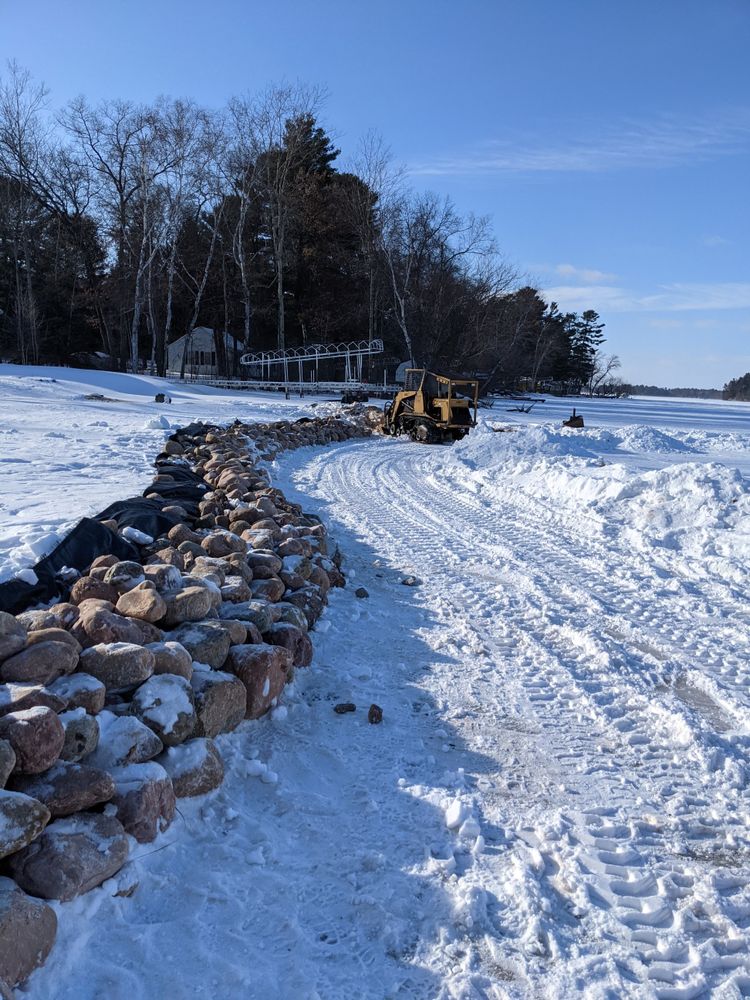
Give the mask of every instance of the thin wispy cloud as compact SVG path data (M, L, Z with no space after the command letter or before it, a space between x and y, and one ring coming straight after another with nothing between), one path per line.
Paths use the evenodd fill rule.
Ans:
M704 237L702 241L705 246L710 248L714 248L722 246L729 246L733 242L719 235L709 235Z
M543 293L547 300L556 302L562 310L576 310L593 307L601 312L617 313L636 312L677 312L707 310L737 310L750 308L750 282L726 282L722 283L676 283L658 286L657 291L649 294L639 294L618 286L596 285L563 285L546 288Z
M614 126L591 128L584 132L569 129L570 137L550 139L551 129L537 135L490 141L473 150L450 153L412 163L408 168L410 174L425 176L512 173L599 172L630 168L667 167L734 154L750 148L750 109L742 109L690 120L665 114L649 121L622 120Z
M555 265L554 272L562 277L570 278L574 280L593 283L612 281L618 277L615 274L594 269L577 267L571 264L564 263Z

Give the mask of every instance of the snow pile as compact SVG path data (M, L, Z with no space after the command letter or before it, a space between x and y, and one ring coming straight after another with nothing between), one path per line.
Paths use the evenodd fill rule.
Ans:
M667 430L632 424L616 430L597 428L574 430L546 424L495 431L492 421L483 420L469 436L440 455L438 474L456 486L467 483L487 506L499 499L510 480L528 501L530 510L551 505L578 520L582 538L620 532L624 541L640 550L661 549L681 554L687 560L699 560L724 579L738 581L750 551L750 434ZM727 459L745 456L739 467L715 461L721 443L730 447Z

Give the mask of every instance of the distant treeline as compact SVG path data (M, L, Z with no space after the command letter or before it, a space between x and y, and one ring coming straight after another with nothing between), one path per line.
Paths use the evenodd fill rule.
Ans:
M384 339L387 366L405 360L455 371L483 373L487 388L552 378L575 389L617 387L617 358L603 356L603 324L595 312L563 313L522 280L500 252L487 219L458 213L448 198L407 189L381 140L369 135L346 170L339 167L339 152L320 121L321 95L304 86L273 86L260 95L232 98L222 111L210 111L187 100L162 99L148 106L112 99L93 106L81 97L54 115L49 111L46 90L12 63L0 83L0 357L26 362L73 363L85 353L100 352L99 362L121 368L150 362L163 374L167 345L200 325L215 330L217 363L222 373L236 372L238 351L229 349L222 331L249 350L282 349L325 342Z
M638 395L662 397L678 397L708 399L722 399L722 392L717 389L679 388L668 388L651 385L632 385L626 384L624 387L629 395Z
M722 395L725 400L750 401L750 372L742 376L735 379L731 380L725 384Z

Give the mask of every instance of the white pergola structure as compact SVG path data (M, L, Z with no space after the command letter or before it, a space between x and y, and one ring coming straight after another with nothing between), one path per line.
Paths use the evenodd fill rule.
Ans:
M361 383L363 362L364 357L383 353L383 342L380 338L367 341L321 345L315 344L287 350L244 354L240 359L241 365L254 366L260 369L260 380L272 381L272 370L281 367L283 371L283 383L289 383L289 367L297 365L298 381L301 387L304 383L304 363L314 363L314 382L318 383L318 367L320 362L344 358L345 366L345 383Z

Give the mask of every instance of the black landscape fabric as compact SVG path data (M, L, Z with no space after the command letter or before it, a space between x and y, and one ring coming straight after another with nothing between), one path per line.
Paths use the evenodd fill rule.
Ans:
M111 554L122 560L139 560L138 548L100 522L114 520L119 528L132 527L154 538L167 533L173 526L183 520L182 516L162 510L166 506L178 505L186 511L188 524L199 516L198 504L209 487L202 478L188 467L161 455L156 462L158 474L171 477L171 481L162 480L152 483L140 497L133 497L113 503L93 518L83 518L56 547L33 567L38 583L31 584L17 578L0 584L0 611L19 613L33 605L46 604L56 599L66 599L72 582L60 574L65 569L75 570L80 575L98 556ZM158 493L161 499L147 499L147 494Z

